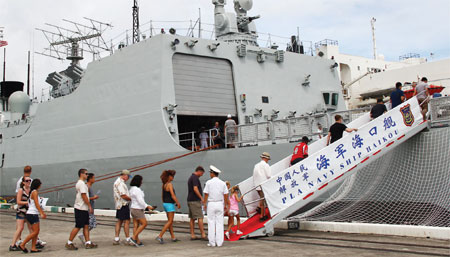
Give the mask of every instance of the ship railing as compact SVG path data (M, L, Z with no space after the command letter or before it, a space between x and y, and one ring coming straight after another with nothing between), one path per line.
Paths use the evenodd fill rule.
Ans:
M327 132L330 125L329 119L329 115L325 113L319 113L306 116L289 118L264 122L240 125L233 128L228 128L225 134L225 141L228 147L237 147L250 146L264 144L274 144L278 143L299 141L304 136L308 136L309 138L322 136Z
M439 97L431 99L429 103L429 108L431 125L433 126L446 125L446 126L450 125L450 96L445 96L447 97Z
M362 107L364 108L352 109L353 110L340 111L334 112L330 114L330 122L333 123L334 123L334 117L337 115L341 115L343 119L343 123L347 124L357 119L363 115L371 110L371 107Z
M197 149L196 138L195 134L197 133L195 132L184 132L186 133L181 133L177 136L179 136L179 144L187 149L192 151L196 151Z

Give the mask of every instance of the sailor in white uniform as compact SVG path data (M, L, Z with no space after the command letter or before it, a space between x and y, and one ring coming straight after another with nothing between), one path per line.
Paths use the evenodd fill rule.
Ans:
M221 172L219 169L211 165L210 168L210 175L211 179L207 181L205 187L203 191L204 195L204 203L207 207L208 231L208 239L209 241L208 246L212 247L217 246L219 247L222 246L224 239L224 206L228 211L229 205L228 190L225 182L219 179L218 177Z

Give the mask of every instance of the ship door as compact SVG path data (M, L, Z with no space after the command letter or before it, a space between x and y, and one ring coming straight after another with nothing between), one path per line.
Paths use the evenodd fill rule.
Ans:
M195 136L198 141L198 134L203 126L206 130L211 129L216 121L223 127L227 114L231 114L233 117L237 117L237 107L233 75L232 72L232 64L227 60L200 56L180 54L176 53L173 57L173 69L175 93L175 98L177 106L178 128L179 134L195 132ZM192 134L187 136L192 138ZM180 145L182 143L180 135ZM191 146L193 144L186 143Z

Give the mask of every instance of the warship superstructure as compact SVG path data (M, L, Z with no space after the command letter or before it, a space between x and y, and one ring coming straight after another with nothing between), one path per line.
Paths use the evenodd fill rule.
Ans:
M1 176L1 195L14 194L15 183L22 174L24 165L32 165L34 177L43 178L44 188L68 183L76 180L77 169L84 167L98 175L167 159L191 151L182 146L181 136L199 130L202 126L212 128L215 121L219 121L222 127L228 113L232 115L238 124L260 128L256 135L259 140L243 144L236 144L237 148L205 151L142 171L145 179L144 189L151 197L149 202L159 202L160 174L164 168L177 169L176 187L180 197L184 199L187 178L196 166L213 164L224 170L224 178L236 184L249 175L261 152L266 151L271 152L275 161L290 153L294 143L289 143L299 138L306 133L293 127L290 134L279 138L273 138L275 123L286 124L285 118L298 119L299 126L307 128L318 126L314 118L323 119L325 112L345 109L338 78L333 61L278 49L258 47L254 18L245 14L251 7L251 1L235 1L237 15L223 12L224 1L214 1L217 40L208 40L171 34L161 34L119 49L111 56L91 62L84 71L74 63L64 73L51 73L47 81L52 83L55 100L41 103L30 103L26 94L21 91L14 92L8 99L10 108L3 110L0 149L2 157ZM103 191L98 207L112 208L111 182L102 182L95 185ZM49 195L51 202L72 203L73 190L62 190ZM189 140L197 139L198 134Z

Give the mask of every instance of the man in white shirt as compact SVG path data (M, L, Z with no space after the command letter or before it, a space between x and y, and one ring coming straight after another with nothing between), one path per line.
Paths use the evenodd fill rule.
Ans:
M226 139L227 148L232 148L236 147L234 145L236 139L237 131L237 126L236 122L232 119L232 115L230 114L227 115L227 120L225 121L224 128L226 134L227 140Z
M254 186L255 186L257 191L260 198L261 199L259 204L260 212L260 221L264 221L268 219L268 218L265 214L265 205L264 194L260 186L261 184L271 177L271 172L269 164L268 166L268 162L271 158L270 159L270 154L266 152L265 152L261 154L261 161L254 166L253 177Z
M74 206L75 218L75 226L71 232L69 239L65 246L69 250L77 250L78 248L73 244L73 240L80 230L83 229L83 234L86 241L85 244L85 248L88 249L96 248L98 246L91 242L89 236L89 213L93 213L93 210L90 204L89 197L89 191L88 187L86 183L87 175L87 169L80 169L78 172L79 179L76 185L76 197Z
M30 177L31 179L32 167L28 165L24 167L24 175L18 179L17 183L16 184L16 191L15 191L17 195L18 190L20 189L20 185L24 176L26 177Z
M130 209L129 204L131 200L129 192L127 187L125 183L130 177L131 179L130 171L126 170L123 170L119 178L115 181L113 190L114 192L114 197L117 221L115 227L115 237L113 245L120 245L120 240L119 235L122 224L124 224L124 232L126 236L126 243L131 244L129 232L130 218Z
M224 209L228 210L229 206L229 199L228 195L229 193L227 188L226 183L219 179L218 177L221 172L219 169L211 165L210 168L210 175L211 179L207 181L204 190L204 205L207 206L208 230L208 239L209 241L208 246L212 247L217 246L219 247L222 246L224 239L224 228L223 221Z

